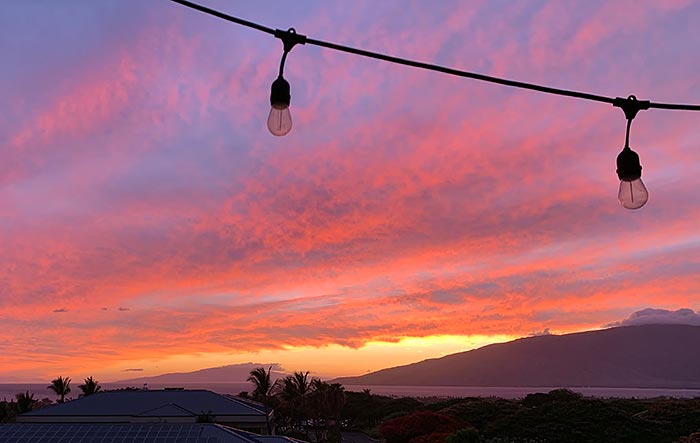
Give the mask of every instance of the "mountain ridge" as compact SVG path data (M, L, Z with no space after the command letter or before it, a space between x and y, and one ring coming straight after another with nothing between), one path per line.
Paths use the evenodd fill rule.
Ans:
M271 377L274 380L289 375L276 363L267 364L257 363L242 363L202 369L189 372L177 372L115 381L110 383L220 383L229 383L246 382L251 370L260 367L267 369L272 366Z
M476 349L377 371L357 377L340 377L332 381L348 385L429 386L535 387L546 386L632 388L700 388L700 326L678 325L641 325L619 327L560 335L544 335L517 339L509 342L489 345Z

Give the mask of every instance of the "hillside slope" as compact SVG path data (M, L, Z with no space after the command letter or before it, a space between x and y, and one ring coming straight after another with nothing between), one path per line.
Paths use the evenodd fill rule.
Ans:
M132 383L136 384L147 383L220 383L245 382L250 373L250 371L258 367L263 367L267 370L270 364L244 363L212 368L208 368L186 373L169 373L155 376L141 377L117 381L114 383ZM286 373L279 371L275 371L274 367L270 374L273 380L286 376Z
M367 385L446 386L578 386L609 387L700 388L700 327L681 325L646 325L615 328L562 335L550 335L525 338L505 343L489 345L478 349L378 371L357 377L347 377L334 380L344 384Z

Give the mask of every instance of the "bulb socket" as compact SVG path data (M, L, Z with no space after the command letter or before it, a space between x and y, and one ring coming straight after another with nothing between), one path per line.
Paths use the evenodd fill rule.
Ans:
M638 154L630 149L629 147L625 147L617 157L617 174L620 180L630 182L638 179L641 177L642 169Z
M280 76L273 82L271 88L270 101L271 105L277 109L286 109L290 104L291 99L290 90L290 85L284 78Z

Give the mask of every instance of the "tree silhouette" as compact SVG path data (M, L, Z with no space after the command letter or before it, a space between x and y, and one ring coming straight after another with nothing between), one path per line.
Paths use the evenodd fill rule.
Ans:
M254 387L252 394L253 399L260 402L264 405L265 411L267 432L271 435L271 429L268 411L271 406L273 395L273 391L277 384L277 380L273 383L271 380L271 372L272 366L270 366L267 371L262 367L251 370L247 381L253 383Z
M311 390L311 383L308 379L309 372L307 371L305 372L295 372L291 378L293 389L292 391L295 396L304 403L306 403L306 400Z
M83 392L83 396L91 395L101 390L101 386L100 386L98 381L93 380L92 376L84 379L84 384L78 385L79 389Z
M345 391L342 385L338 383L329 384L318 379L312 379L311 384L312 390L309 397L310 414L314 422L316 434L316 441L322 441L339 440L340 432L339 425L340 419L346 399L345 396Z
M20 414L30 412L38 401L34 397L34 393L30 394L28 390L24 393L19 393L15 395L17 402L18 411Z
M59 403L63 403L67 394L71 392L70 383L71 379L68 377L64 378L60 376L56 379L52 380L50 385L46 388L53 391L56 395L60 396Z
M338 383L329 384L318 379L313 379L311 383L312 391L310 397L314 415L324 420L337 422L340 418L341 413L346 401L344 387Z
M278 394L281 400L280 408L283 415L289 419L289 423L284 424L290 426L294 429L301 430L307 435L306 427L301 425L307 421L309 415L308 406L308 398L311 391L311 383L308 377L309 371L305 372L296 372L292 375L285 377L282 381Z

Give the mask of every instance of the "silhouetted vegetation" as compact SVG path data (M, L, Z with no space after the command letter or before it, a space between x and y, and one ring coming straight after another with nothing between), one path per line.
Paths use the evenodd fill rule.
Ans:
M27 392L15 394L15 401L0 401L0 423L11 423L16 421L16 416L28 412L42 408L53 404L53 401L47 398L40 400L35 399L34 394Z
M372 394L370 390L365 390L362 392L346 392L346 402L341 414L341 419L346 426L363 431L374 437L379 437L379 425L386 419L408 414L422 407L423 403L415 399L406 397L396 398Z
M449 415L430 411L423 410L414 412L410 414L386 420L382 424L380 428L381 435L385 438L387 443L408 443L420 441L432 442L437 441L443 441L451 434L465 427L465 424Z
M71 380L69 377L64 378L61 376L51 381L51 384L46 389L52 390L55 394L59 396L58 403L63 403L65 400L65 396L71 392L70 384Z
M6 423L15 422L15 418L19 413L17 404L13 400L13 402L2 401L0 404L0 423Z
M463 428L454 433L450 435L445 439L446 443L478 443L482 441L481 437L478 431L474 428L468 427L470 428Z
M101 385L100 387L99 382L95 381L92 377L87 377L89 378L84 379L84 384L78 386L81 391L83 396L91 395L101 390Z
M267 371L262 367L252 370L247 380L253 384L255 388L252 394L253 399L263 404L266 417L266 425L268 434L271 434L271 426L268 413L273 401L273 390L276 386L276 381L274 384L271 379L271 372L272 366L270 366ZM247 392L245 392L246 396L242 391L241 396L248 397Z
M547 393L531 394L520 400L509 400L493 398L463 398L423 404L412 399L393 399L367 393L348 393L348 400L343 412L347 426L361 429L371 434L375 432L374 423L381 422L380 434L389 443L418 443L422 442L441 443L532 443L536 442L599 443L700 443L700 398L692 399L659 398L655 399L603 399L587 398L567 390L561 389ZM370 420L366 411L375 411ZM386 408L377 408L378 403L384 404ZM380 409L385 415L379 419Z
M266 370L262 368L257 368L251 371L248 380L255 386L251 396L245 396L261 403L267 411L274 408L273 423L268 423L268 429L280 434L307 439L313 433L314 440L318 442L340 442L340 433L341 415L346 400L344 388L339 384L330 384L315 378L310 378L308 372L297 372L273 383L270 377L271 367Z
M16 394L17 408L17 412L21 414L32 411L33 408L37 401L34 397L34 393L29 393L29 390L24 393L20 393Z

